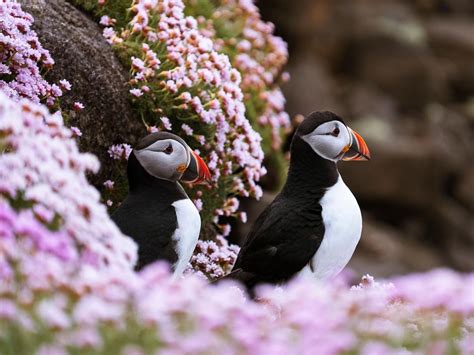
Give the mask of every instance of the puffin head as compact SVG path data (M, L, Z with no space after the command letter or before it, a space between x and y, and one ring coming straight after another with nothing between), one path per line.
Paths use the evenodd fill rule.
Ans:
M370 160L370 153L366 143L359 134L347 126L341 118L333 113L326 111L324 112L314 112L304 119L298 127L295 134L310 146L314 152L323 158L335 162L340 160L351 161L363 161Z
M168 132L156 132L148 135L141 139L133 150L133 153L141 166L150 175L157 178L172 181L182 181L195 184L210 182L211 177L208 167L204 162L180 137Z

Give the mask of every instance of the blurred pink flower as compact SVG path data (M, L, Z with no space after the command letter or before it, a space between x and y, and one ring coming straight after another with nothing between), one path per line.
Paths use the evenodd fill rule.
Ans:
M138 89L134 88L136 89L131 89L129 90L132 95L136 97L139 97L143 95L143 94L142 90Z
M111 158L115 160L127 160L132 150L131 146L127 144L123 143L122 144L118 144L110 146L108 150L108 153Z
M84 109L84 105L80 102L74 102L73 107L74 110L76 111L80 111Z
M82 135L82 134L81 130L77 127L72 127L70 128L73 135L74 136L81 137Z

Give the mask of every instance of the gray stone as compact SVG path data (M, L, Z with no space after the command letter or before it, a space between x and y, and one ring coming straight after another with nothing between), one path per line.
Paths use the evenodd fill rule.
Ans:
M368 273L376 277L384 277L396 274L403 274L414 271L425 271L435 267L440 267L446 263L442 254L434 247L427 247L420 242L412 239L409 235L403 235L395 228L383 223L377 221L370 215L364 214L364 223L361 240L348 266L360 275Z

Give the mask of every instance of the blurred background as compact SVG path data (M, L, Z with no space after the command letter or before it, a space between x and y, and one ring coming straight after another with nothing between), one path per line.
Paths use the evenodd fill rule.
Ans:
M474 0L297 0L259 0L257 4L261 10L263 19L274 23L278 35L288 42L290 55L287 69L292 79L283 87L287 101L287 111L292 117L298 114L306 115L315 110L330 110L342 116L350 126L361 133L368 143L373 159L368 163L340 163L341 174L363 208L364 226L362 238L350 266L356 273L369 273L378 277L445 266L464 271L474 271L474 165L472 161L474 137ZM244 236L259 213L277 194L270 182L263 198L259 203L246 201L250 223L239 226L232 237L236 242Z

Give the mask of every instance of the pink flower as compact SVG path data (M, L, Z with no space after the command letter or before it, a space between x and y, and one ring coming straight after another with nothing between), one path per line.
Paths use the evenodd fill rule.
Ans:
M74 110L78 112L79 111L83 110L84 109L84 105L80 102L74 102L73 107Z
M113 145L108 149L108 153L111 158L115 160L120 160L124 159L127 160L132 150L131 146L127 144L116 144L118 145Z
M73 136L81 137L82 135L82 134L81 130L77 127L74 127L74 126L70 128L72 133L73 133Z
M110 16L105 15L101 17L99 23L104 26L113 26L115 24L116 20L109 17Z
M135 57L131 57L132 62L132 66L134 70L141 72L145 70L145 63L140 59Z
M38 315L45 324L49 327L57 329L61 329L68 328L71 323L69 316L66 314L64 308L58 305L57 301L53 299L54 300L44 300L38 305L37 310Z
M103 184L106 189L111 190L114 188L114 181L108 180L106 180Z
M17 317L18 311L16 304L13 301L5 299L0 299L0 319L8 321L12 321Z
M193 131L191 127L186 124L182 124L181 127L182 130L186 135L191 136L193 133Z
M71 85L68 80L63 79L61 80L60 81L60 85L62 89L67 91L71 90Z
M103 36L109 44L119 44L123 42L123 39L117 36L117 33L110 27L105 27L103 31Z
M53 97L58 97L62 96L63 93L61 89L58 85L54 84L52 84L50 89Z
M290 79L290 75L289 73L285 71L284 73L283 71L281 78L283 82L288 82Z
M133 96L138 97L142 96L143 94L142 90L135 88L134 89L130 89L129 91Z
M163 125L164 129L169 130L173 129L172 128L171 122L170 122L169 118L165 117L160 117L160 119Z
M201 199L197 199L193 201L195 205L199 212L200 210L201 212L203 205L203 203Z
M67 355L68 353L65 348L59 345L45 345L41 346L37 353L37 355Z

